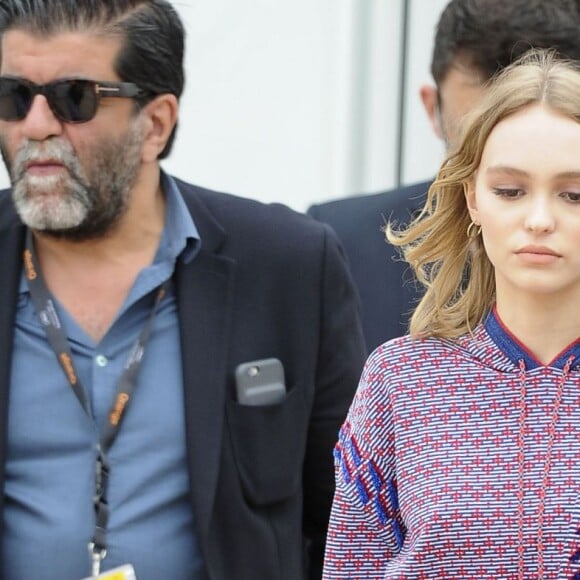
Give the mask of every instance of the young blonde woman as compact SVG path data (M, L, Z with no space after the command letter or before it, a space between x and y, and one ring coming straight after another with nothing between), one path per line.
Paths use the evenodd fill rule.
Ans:
M431 189L423 214L403 233L389 228L388 239L401 248L427 290L412 319L409 336L385 343L369 357L357 393L335 449L337 485L329 529L324 572L324 579L458 578L523 579L580 578L580 70L547 52L534 51L497 77L480 107L467 119L462 143L447 159Z

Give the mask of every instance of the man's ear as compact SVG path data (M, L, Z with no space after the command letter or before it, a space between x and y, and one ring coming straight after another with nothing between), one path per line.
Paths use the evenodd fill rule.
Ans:
M472 221L477 224L480 223L479 219L479 215L477 205L477 200L475 192L475 186L476 178L474 175L470 180L464 183L464 194L466 202L466 205Z
M440 139L444 140L444 132L441 126L441 119L438 100L438 91L436 87L432 85L422 85L420 88L420 97L435 135Z
M144 142L142 152L142 160L144 163L157 161L159 155L163 150L169 139L177 121L179 106L176 96L171 94L163 94L156 97L151 101L147 103L141 113L145 117L146 129Z

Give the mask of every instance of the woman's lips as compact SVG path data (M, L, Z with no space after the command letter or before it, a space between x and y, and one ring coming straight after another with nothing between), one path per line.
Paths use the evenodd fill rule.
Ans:
M562 256L550 248L542 246L525 246L517 251L516 254L523 260L530 263L539 264L549 264L558 260Z

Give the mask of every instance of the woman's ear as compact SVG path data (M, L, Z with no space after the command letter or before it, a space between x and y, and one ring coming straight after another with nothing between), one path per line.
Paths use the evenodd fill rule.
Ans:
M176 96L171 94L161 94L145 105L141 113L145 118L145 135L142 153L142 160L144 163L156 161L167 143L177 122L179 106Z
M479 224L477 204L477 199L475 191L476 177L474 176L468 181L464 183L464 194L468 211L470 215L471 219L474 223Z

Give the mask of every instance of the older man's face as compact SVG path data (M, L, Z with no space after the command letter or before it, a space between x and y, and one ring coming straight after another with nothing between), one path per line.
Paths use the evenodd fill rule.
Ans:
M131 99L102 98L95 116L86 122L78 123L65 122L56 116L44 95L36 95L25 117L19 120L0 120L0 149L11 178L14 204L23 222L31 228L62 237L80 240L103 236L116 226L125 214L142 167L141 158L144 136L141 118L134 115L134 103ZM1 74L41 85L58 80L80 78L98 81L119 81L113 65L121 46L120 40L73 32L44 37L21 30L10 30L2 36Z

